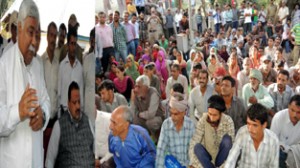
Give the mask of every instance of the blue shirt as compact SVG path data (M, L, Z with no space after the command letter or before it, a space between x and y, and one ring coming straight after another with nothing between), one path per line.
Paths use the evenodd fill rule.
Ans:
M156 167L157 168L162 168L166 167L164 165L165 157L167 154L172 155L179 161L182 166L188 166L189 162L189 157L188 153L190 142L190 140L194 134L195 128L194 122L189 118L185 116L184 119L183 125L180 131L178 132L176 131L176 127L170 117L164 121L162 126L158 144L157 148Z
M109 141L109 150L114 156L114 160L117 166L117 168L153 168L155 163L156 151L155 146L150 137L146 129L145 129L140 126L135 125L131 124L128 129L128 133L126 138L123 142L118 136L113 136L110 132Z

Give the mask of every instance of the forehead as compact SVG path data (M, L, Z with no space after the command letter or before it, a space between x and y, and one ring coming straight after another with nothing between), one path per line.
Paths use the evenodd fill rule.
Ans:
M73 89L71 92L71 99L75 99L80 97L80 91L77 89Z
M247 124L250 125L256 125L261 126L262 125L259 120L255 119L254 121L252 120L247 116Z
M37 19L33 17L28 16L28 17L25 18L25 26L28 27L32 28L36 30L40 29L39 28L39 23Z

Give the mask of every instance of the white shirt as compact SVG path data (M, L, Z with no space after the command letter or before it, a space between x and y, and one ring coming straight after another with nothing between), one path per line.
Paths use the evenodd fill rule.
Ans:
M59 55L54 55L54 57L51 64L47 51L42 55L42 60L44 68L44 72L45 82L48 94L50 98L51 106L51 111L50 118L53 119L57 113L59 105L58 107L58 79L59 61Z
M179 23L182 18L182 14L180 13L176 13L174 17L174 20L176 24L176 27L179 27Z
M297 144L300 140L300 122L298 121L296 125L292 125L294 124L291 122L288 109L285 109L276 113L272 120L271 128L270 128L277 136L281 145L285 148L285 152L286 150L287 152L291 145L293 145Z
M73 80L74 81L77 82L78 86L79 84L80 92L80 101L83 102L83 69L81 64L77 58L75 58L75 61L72 68L69 59L69 57L68 54L60 64L59 69L58 88L59 105L63 105L66 110L68 106L67 101L68 103L68 92L69 86ZM83 105L83 103L81 103L81 108Z
M0 61L0 80L1 78L0 87L0 167L3 168L9 167L18 168L39 168L43 167L43 131L47 126L50 114L50 102L45 85L44 76L41 65L34 56L30 65L25 66L23 57L19 49L18 44L16 44L7 51L2 57ZM24 121L20 121L18 104L28 84L37 91L38 103L41 107L43 112L44 112L46 121L43 128L38 131L32 131L32 129L29 125L30 119L25 119Z
M244 16L246 14L250 14L250 16L245 16L245 22L243 23L251 23L252 22L251 18L252 12L252 8L248 8L244 9Z
M137 21L134 23L133 24L131 20L130 23L134 26L135 30L135 39L139 39L139 23Z
M94 123L95 119L95 103L92 102L95 102L95 58L96 60L95 55L94 53L90 53L84 57L83 64L83 70L84 88L84 112L93 123Z
M260 18L259 16L259 21L264 22L266 22L266 11L264 10L262 11L260 11L259 14Z
M7 49L10 49L14 44L12 40L10 40L10 42L4 47L3 51L2 55L3 54L7 51L9 50Z
M184 89L185 99L189 98L188 97L188 85L187 78L184 76L180 74L179 75L177 79L176 81L172 76L168 78L166 88L166 96L168 100L170 98L170 94L172 87L175 83L180 83L183 87Z
M287 6L279 8L278 12L278 16L280 20L281 19L288 15L289 15L289 10ZM286 17L283 21L282 19L282 25L286 24L287 19Z
M55 164L59 149L60 135L60 127L59 120L57 120L54 125L53 128L53 129L49 142L47 153L46 155L47 155L45 163L45 167L50 168L54 168ZM89 125L94 138L94 131L93 126L90 120L87 121L89 121ZM68 112L71 116L70 112L69 111ZM72 116L71 117L71 119L73 119Z

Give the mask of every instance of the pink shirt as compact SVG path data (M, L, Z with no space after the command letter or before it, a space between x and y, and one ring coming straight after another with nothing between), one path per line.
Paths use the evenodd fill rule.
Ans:
M123 23L123 25L125 28L127 36L127 42L131 42L130 41L135 39L136 38L135 29L134 25L130 23Z
M114 46L113 41L113 33L111 27L108 25L101 25L97 27L96 32L98 34L103 46L103 48L112 47Z

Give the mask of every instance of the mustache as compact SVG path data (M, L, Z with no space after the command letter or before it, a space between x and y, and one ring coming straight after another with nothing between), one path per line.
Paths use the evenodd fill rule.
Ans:
M34 53L37 51L35 49L31 44L28 49L30 49L28 50Z

